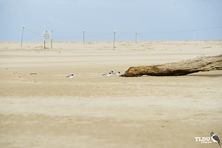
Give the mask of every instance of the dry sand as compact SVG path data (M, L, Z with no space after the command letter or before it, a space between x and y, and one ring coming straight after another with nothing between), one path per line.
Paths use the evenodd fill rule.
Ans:
M222 140L222 71L217 71L192 74L193 75L174 77L160 77L146 76L134 78L124 78L116 76L108 77L103 77L102 74L111 70L124 72L129 66L156 64L171 62L192 58L199 56L222 54L222 41L194 41L172 42L158 41L160 42L118 42L116 50L112 49L112 42L94 43L86 43L83 47L82 43L60 42L54 43L54 49L42 49L42 43L37 42L25 43L23 49L19 48L20 43L8 43L4 42L0 43L0 148L7 148L127 148L146 148L150 147L155 148L177 148L182 147L203 148L218 147L217 143L203 144L195 141L194 137L209 137L209 134L212 130L220 136ZM73 79L69 79L64 76L74 72L75 75Z

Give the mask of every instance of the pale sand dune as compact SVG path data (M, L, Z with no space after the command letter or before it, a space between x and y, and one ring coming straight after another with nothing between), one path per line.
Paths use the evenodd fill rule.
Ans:
M22 50L19 43L0 43L0 147L7 148L52 148L71 148L75 147L82 148L111 148L116 147L131 148L154 147L160 148L167 147L171 148L186 147L205 148L218 147L217 143L205 144L201 144L194 139L195 136L208 137L211 131L216 132L222 140L222 71L217 71L193 74L192 75L176 77L155 77L147 76L135 78L122 78L117 76L107 77L101 75L111 70L123 72L130 66L141 65L157 64L193 58L197 56L213 55L222 54L222 41L197 41L169 42L162 41L158 42L118 42L115 51L112 47L112 42L94 43L88 43L83 46L82 43L60 42L56 42L53 49L42 49L42 43L36 42L25 43ZM65 77L71 73L75 73L74 78L70 79Z

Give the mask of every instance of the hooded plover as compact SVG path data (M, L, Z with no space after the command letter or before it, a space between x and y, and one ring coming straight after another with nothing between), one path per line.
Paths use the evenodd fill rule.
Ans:
M120 72L116 72L113 74L119 76L120 74Z
M74 74L70 74L65 77L69 78L73 78L74 76Z
M215 132L211 132L211 134L210 132L211 138L213 142L217 142L221 148L220 140L219 137L215 134L213 133Z
M106 77L112 76L114 72L112 71L109 72L102 75L104 76L108 76Z

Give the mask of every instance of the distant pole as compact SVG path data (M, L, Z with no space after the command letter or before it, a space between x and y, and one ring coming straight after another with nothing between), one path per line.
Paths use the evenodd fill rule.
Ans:
M46 42L44 38L44 49L46 49Z
M53 39L51 39L51 48L53 48Z
M114 30L114 34L113 43L113 49L116 48L115 44L116 40L116 30Z
M83 44L85 44L85 32L87 31L84 30L82 31L83 35Z
M53 31L51 29L51 48L53 48L53 39L52 35Z
M136 32L136 44L138 40L138 32Z
M21 42L21 49L23 45L23 40L24 30L24 26L23 24L22 29Z
M199 40L199 32L197 30L196 35L196 40Z

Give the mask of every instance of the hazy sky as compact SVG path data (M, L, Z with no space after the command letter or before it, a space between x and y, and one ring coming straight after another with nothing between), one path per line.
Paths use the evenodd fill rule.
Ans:
M193 40L197 39L204 40L222 40L222 0L0 0L0 41L20 41L22 24L25 26L24 41L40 41L42 32L44 30L53 30L53 39L59 41L82 41L82 30L86 29L86 41L111 41L113 38L113 30L117 29L117 40L122 41L126 41L135 40L135 33L139 31L138 40Z

